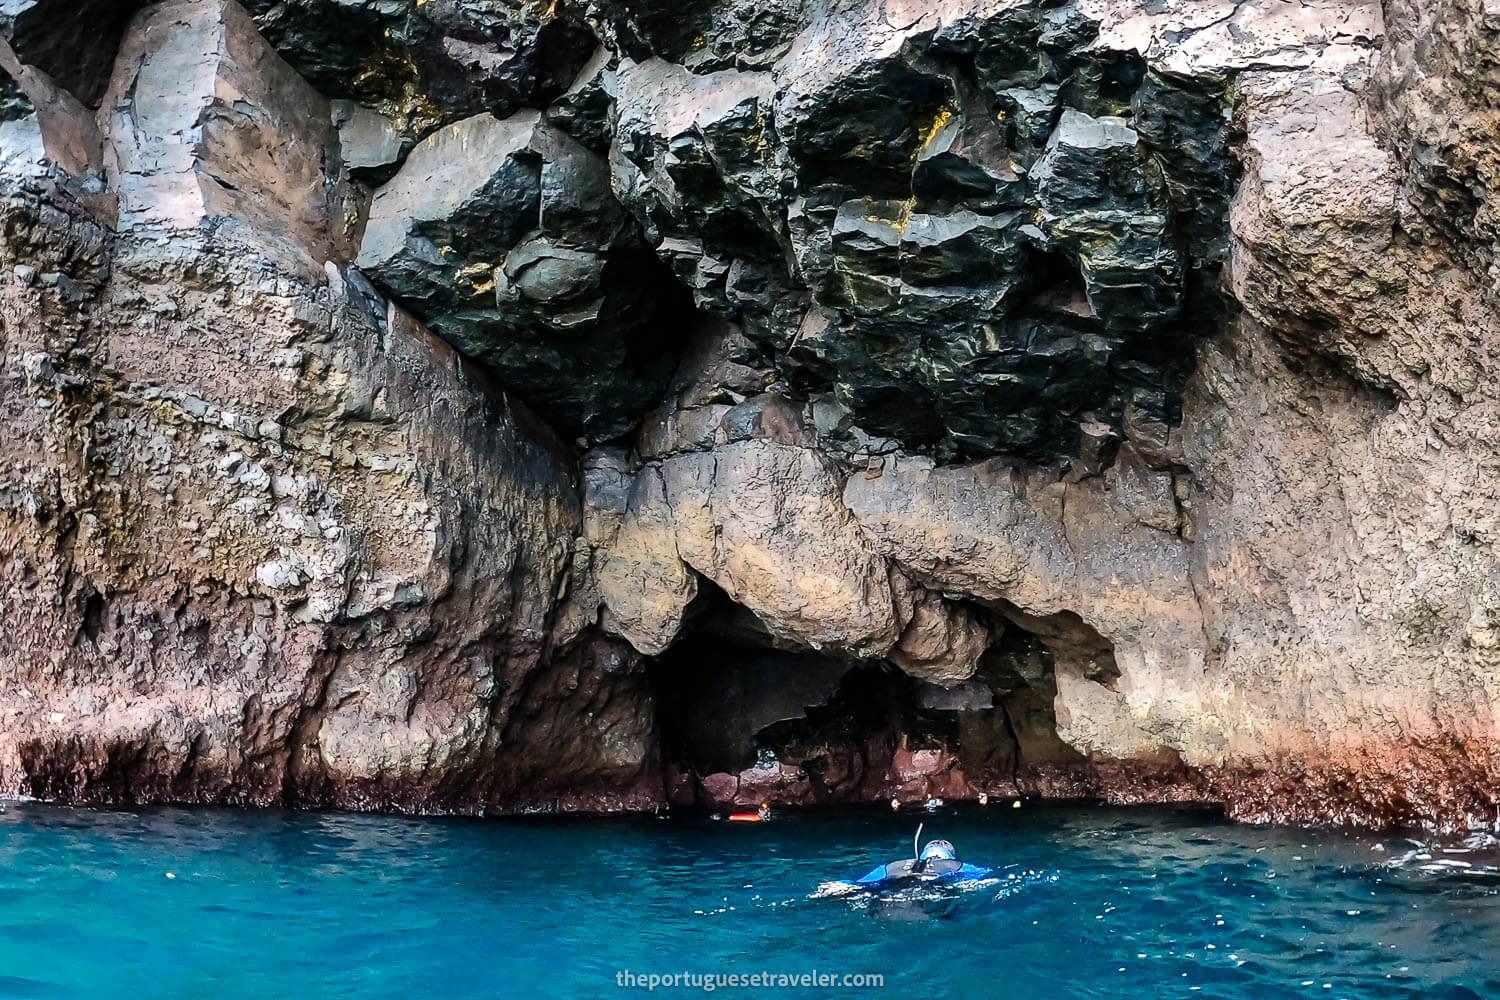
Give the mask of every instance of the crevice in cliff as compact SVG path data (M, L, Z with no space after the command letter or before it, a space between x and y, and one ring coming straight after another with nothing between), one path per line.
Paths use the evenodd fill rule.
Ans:
M658 716L664 754L700 776L718 772L738 772L754 765L761 756L758 734L778 723L804 718L807 710L830 703L853 664L814 653L772 649L743 644L749 636L739 635L739 642L701 633L680 641L655 664L652 672L658 694Z
M993 709L961 716L959 761L976 786L994 790L1008 783L1014 793L1068 798L1087 792L1081 773L1088 767L1086 758L1058 736L1056 710L1058 657L1050 644L1038 632L1013 626L993 645L982 660L973 681L992 693ZM1049 622L1043 626L1051 635L1063 632Z
M1121 674L1115 659L1113 644L1074 612L1065 610L1045 615L1031 614L1008 602L998 602L998 610L1013 627L1007 635L1023 635L1050 660L1060 660L1075 666L1083 677L1111 689Z
M86 586L81 621L81 634L92 644L97 645L104 626L105 598L91 586Z
M335 653L329 655L326 668L308 678L307 689L310 696L305 699L298 711L287 738L287 753L283 776L281 794L283 804L290 806L323 805L326 797L325 776L314 773L308 766L309 755L317 753L317 739L326 711L334 677L338 671L339 656Z
M1011 782L1018 790L1020 786L1020 775L1021 767L1018 730L1008 711L1002 702L999 707L1006 732L1016 750L1012 758L1011 775Z

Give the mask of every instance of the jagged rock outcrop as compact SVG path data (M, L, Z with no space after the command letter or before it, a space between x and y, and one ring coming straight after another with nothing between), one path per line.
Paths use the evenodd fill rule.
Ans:
M109 5L19 0L0 14L0 403L11 431L0 453L0 791L88 801L186 800L476 811L1042 794L1215 801L1240 818L1462 826L1500 817L1500 592L1495 251L1496 15L1480 0L1140 2L817 0L648 2L489 0L189 0Z
M875 655L890 648L900 634L892 583L885 565L838 499L839 480L814 451L757 440L728 443L722 449L674 456L662 463L661 473L673 515L675 544L683 561L719 585L731 599L753 611L775 635L818 649L834 649L857 656Z
M655 468L635 473L604 457L585 471L586 536L596 560L579 575L593 580L597 588L596 602L606 616L604 626L647 655L658 655L666 651L681 633L689 606L698 594L698 576L681 557L676 540L676 529L660 470Z
M816 6L782 58L767 70L694 72L659 57L622 65L618 75L617 189L704 307L739 321L799 391L830 391L869 430L949 459L1001 451L1042 454L1072 447L1073 427L1085 412L1116 426L1129 406L1175 422L1190 326L1185 311L1210 315L1219 308L1213 280L1226 247L1200 234L1217 228L1230 190L1220 94L1154 73L1134 53L1094 44L1093 25L1074 8L1000 4L994 12L962 9L886 12L874 3ZM1146 108L1138 124L1115 116ZM1183 183L1207 173L1209 185Z
M265 36L292 67L330 97L353 99L389 117L401 133L416 140L443 124L484 112L504 116L528 106L536 108L563 91L594 49L593 37L571 19L558 16L557 4L517 0L248 0L247 6Z
M258 34L239 5L205 0L150 6L137 17L124 41L98 117L101 134L108 137L103 154L103 178L118 200L119 218L107 222L124 232L170 237L219 221L277 249L286 266L308 275L322 271L322 261L348 259L349 249L337 176L327 176L323 166L331 125L329 102L287 67Z
M638 656L612 642L554 630L555 605L581 515L565 450L549 430L358 275L324 255L342 255L337 177L321 173L332 128L325 103L280 61L239 8L222 0L172 0L133 22L104 112L108 188L119 197L119 219L91 215L66 178L8 179L3 280L4 403L8 425L3 502L6 693L0 720L0 791L83 800L325 804L430 810L650 804L656 741Z
M613 51L638 60L656 56L685 66L697 73L730 68L750 69L768 66L781 56L801 29L805 0L729 0L723 3L677 3L667 0L621 3L610 0L565 0L565 6L595 31Z
M636 228L610 196L606 162L528 109L503 120L484 114L450 125L416 146L396 176L374 193L356 264L412 308L434 330L524 394L562 431L592 441L608 440L624 434L660 396L673 366L677 299L666 272L641 242Z
M1376 101L1400 155L1397 167L1403 174L1400 196L1410 210L1403 224L1419 231L1423 223L1440 231L1463 261L1482 272L1492 266L1497 238L1496 196L1497 157L1493 137L1500 122L1500 12L1480 0L1461 0L1438 4L1390 3L1386 54L1377 65Z

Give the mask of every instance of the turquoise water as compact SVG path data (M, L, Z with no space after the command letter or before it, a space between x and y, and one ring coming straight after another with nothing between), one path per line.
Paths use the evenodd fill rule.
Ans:
M617 985L622 973L879 974L884 988L723 989L728 996L1337 998L1500 997L1500 856L1486 848L1428 851L1398 839L1233 826L1200 812L1090 808L996 808L924 817L927 833L952 839L966 858L1002 866L998 882L939 903L863 907L845 898L814 898L825 880L851 878L908 850L917 819L878 811L787 817L765 826L654 819L582 822L415 820L346 815L174 810L90 811L11 804L0 818L0 997L623 997L648 993ZM701 996L700 988L657 988L651 996Z

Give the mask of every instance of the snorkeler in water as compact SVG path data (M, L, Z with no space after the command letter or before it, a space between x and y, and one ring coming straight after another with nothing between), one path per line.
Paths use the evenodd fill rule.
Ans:
M943 839L936 839L929 842L917 852L916 857L887 863L874 869L853 883L859 887L872 890L900 888L908 885L982 878L990 874L991 870L959 861L953 844ZM915 841L920 842L920 826Z

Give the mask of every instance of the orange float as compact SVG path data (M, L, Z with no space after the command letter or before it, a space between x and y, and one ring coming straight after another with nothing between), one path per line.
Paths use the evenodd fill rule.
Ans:
M770 820L770 810L769 803L762 803L756 813L733 813L728 816L728 820L732 822L761 822Z

